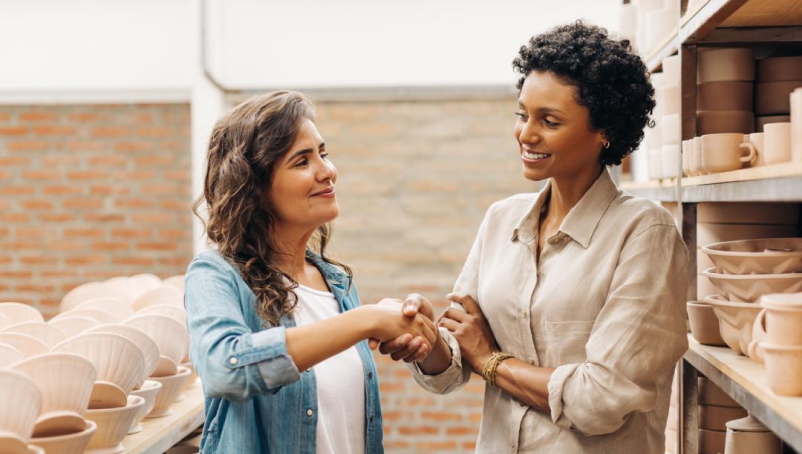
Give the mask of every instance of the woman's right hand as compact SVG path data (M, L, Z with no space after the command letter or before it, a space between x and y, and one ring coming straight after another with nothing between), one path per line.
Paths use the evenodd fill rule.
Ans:
M412 340L421 339L417 342L423 342L425 351L430 351L437 340L439 335L438 329L432 319L420 313L412 315L406 315L402 310L403 304L400 300L392 299L385 299L376 304L363 306L360 309L365 311L368 321L368 337L382 343L401 338Z

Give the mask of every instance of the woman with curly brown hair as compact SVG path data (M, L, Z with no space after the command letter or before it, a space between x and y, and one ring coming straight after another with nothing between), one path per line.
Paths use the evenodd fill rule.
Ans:
M335 189L337 173L315 124L315 108L309 99L297 92L277 92L253 98L234 108L217 123L211 135L203 196L195 203L195 214L204 201L208 210L207 235L215 249L196 256L186 272L185 299L191 342L190 356L204 385L206 418L201 447L202 453L334 453L357 454L382 452L382 421L376 371L368 343L410 337L423 356L436 339L436 325L425 315L401 315L401 301L389 300L361 307L349 268L325 257L330 224L339 213Z
M540 193L515 195L490 206L450 299L465 308L449 307L440 318L440 337L430 355L418 362L416 345L408 346L403 339L382 344L381 351L412 363L417 383L433 393L448 393L463 387L475 372L487 381L477 453L662 453L674 365L687 348L684 304L688 281L688 252L669 213L658 205L618 190L607 169L636 149L655 103L646 67L627 42L611 39L603 29L578 22L533 37L512 64L521 75L514 133L525 179L548 182ZM431 313L431 305L421 296L404 308L407 313Z

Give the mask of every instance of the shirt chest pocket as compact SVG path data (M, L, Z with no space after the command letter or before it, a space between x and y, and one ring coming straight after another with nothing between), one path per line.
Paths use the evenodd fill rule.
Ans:
M594 321L546 321L545 324L547 348L546 357L546 367L556 367L567 364L571 364L584 362L586 358L586 353L585 346L589 339L594 323Z

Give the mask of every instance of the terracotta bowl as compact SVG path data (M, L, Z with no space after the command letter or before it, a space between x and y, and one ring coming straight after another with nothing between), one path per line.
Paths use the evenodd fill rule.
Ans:
M41 422L50 419L46 416L51 413L62 412L68 412L79 417L83 416L88 406L90 397L97 374L92 363L81 356L70 353L48 353L26 359L14 365L12 369L23 373L36 383L42 394L43 402L40 416L37 421L36 437L42 434ZM54 433L50 430L48 435L40 436L61 435L66 434L72 426L68 426L63 430L57 430L61 433ZM78 430L82 430L84 426L79 426Z
M150 379L161 383L162 387L161 391L157 394L154 408L146 417L146 419L164 417L173 413L170 407L175 401L181 392L183 386L189 378L191 374L187 368L179 366L177 374L171 376L161 377L154 377Z
M728 133L735 133L748 134L754 132L755 122L755 117L752 111L734 110L710 110L706 111L697 111L697 134L700 136L711 134Z
M2 331L25 334L29 335L38 339L44 343L50 348L67 338L66 334L57 327L42 321L34 321L30 322L25 322L13 325Z
M113 285L102 282L92 282L77 286L68 292L62 299L59 306L59 312L64 312L74 308L84 302L99 298L104 298L109 297L121 299L125 301L130 301L130 296L126 289Z
M130 393L136 383L142 378L145 362L144 356L141 350L135 343L120 335L111 333L85 333L67 340L54 347L53 351L73 353L83 356L93 363L97 372L96 381L103 381L115 384L126 394Z
M711 244L702 247L702 252L706 254L717 268L726 274L774 274L797 273L802 272L802 238L773 238L765 239L731 241Z
M25 358L46 353L49 351L49 347L43 342L36 338L26 334L6 332L0 332L0 344L7 344L19 351Z
M35 308L27 304L12 302L7 302L3 303L0 303L0 314L5 316L14 324L31 321L43 321L44 319L41 313Z
M96 422L84 420L85 424L85 428L79 432L60 436L32 438L31 443L44 449L47 454L83 454L91 438L95 433L97 429Z
M698 431L699 443L699 453L721 453L725 452L726 431L720 431L703 429L699 428Z
M725 300L718 296L709 296L704 300L711 305L719 321L719 325L721 337L732 350L741 355L747 355L749 346L752 338L753 325L758 314L762 309L759 305L751 303L730 302Z
M703 271L704 275L711 281L718 291L719 295L731 301L739 302L754 303L763 295L777 293L794 293L802 291L802 273L770 274L736 275L719 273L715 267Z
M135 327L145 332L155 341L159 348L160 355L170 359L176 364L180 364L186 354L188 349L189 337L187 330L182 324L167 316L151 314L152 315L139 315L125 321L124 324Z
M149 273L142 273L130 277L131 282L141 288L148 290L158 287L162 284L162 280L157 276L153 274Z
M0 370L0 409L4 409L0 413L0 433L9 433L23 440L28 440L32 435L37 417L42 406L42 394L37 385L27 376L15 370Z
M701 84L704 83L718 81L752 81L755 77L755 60L753 50L742 48L727 48L725 49L713 49L700 52L697 55L697 83Z
M802 345L794 346L772 344L768 342L761 342L757 347L760 356L764 359L770 387L777 394L785 396L802 396Z
M139 347L143 354L144 360L143 374L137 382L140 383L148 377L155 371L159 361L159 351L158 346L149 335L137 328L130 326L119 324L112 324L108 325L101 325L86 331L88 333L96 332L105 333L111 333L120 335L135 343Z
M78 316L91 318L95 320L100 324L104 324L119 323L118 316L111 313L105 310L96 308L80 308L78 307L61 313L52 319L54 320L62 318Z
M183 294L185 289L185 277L184 273L179 275L175 275L163 280L162 284L173 286L180 290Z
M162 388L162 384L159 382L151 380L146 380L139 389L135 389L130 394L141 397L145 400L145 404L137 414L134 425L133 426L128 433L133 434L142 431L141 421L153 410L156 401L156 397Z
M748 415L746 410L740 407L724 407L700 405L698 408L699 412L699 428L709 430L722 431L726 431L726 423L732 420L742 418Z
M795 222L791 225L754 225L706 223L700 222L697 225L697 244L702 245L709 245L715 243L752 239L758 239L792 237L796 234L796 229Z
M764 295L761 299L761 304L765 309L765 326L766 340L770 343L777 345L802 345L802 301L802 293L784 294Z
M692 335L700 344L718 346L724 346L726 345L719 332L719 322L712 308L709 304L698 301L689 301L687 304L687 311Z
M0 452L7 454L45 454L45 451L41 448L37 446L26 444L25 440L13 435L0 432Z
M182 307L170 304L159 304L161 305L147 306L135 314L142 315L154 314L167 316L177 321L186 327L186 310Z
M757 83L755 87L755 113L758 115L788 115L790 112L790 96L794 89L802 86L802 80L795 80L791 81L765 82Z
M765 125L775 123L785 123L791 121L791 115L770 115L768 116L762 116L756 117L755 122L755 132L764 132Z
M4 314L0 314L0 330L2 330L7 327L11 326L15 323L9 318L5 315Z
M97 424L97 431L93 437L89 441L87 453L106 453L106 454L123 452L124 448L121 443L134 424L138 413L145 404L145 400L141 397L132 395L128 397L128 404L124 407L117 408L88 410L86 414L86 419L93 421Z
M788 57L778 57L761 59L756 61L756 66L757 80L761 82L790 81L799 79L802 72L802 56L790 56Z
M0 369L4 369L8 368L14 364L24 359L23 355L15 348L11 346L6 344L0 343Z
M741 111L753 111L753 82L728 81L701 83L697 88L697 110L702 111L732 110Z
M700 376L698 380L698 401L700 405L709 405L723 407L740 407L740 405L723 391L708 379Z
M48 323L60 329L69 338L74 337L91 328L100 325L100 322L92 318L81 316L64 316L63 318L51 319Z
M132 316L134 312L130 304L118 298L112 298L100 298L87 301L76 307L76 310L86 308L100 309L111 314L116 317L117 321L122 321Z
M182 292L173 286L167 285L160 285L160 286L150 290L137 297L132 305L133 309L137 312L149 306L167 304L183 307L183 296Z

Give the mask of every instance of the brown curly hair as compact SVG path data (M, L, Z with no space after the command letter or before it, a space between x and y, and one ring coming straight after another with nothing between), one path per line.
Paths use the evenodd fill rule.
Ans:
M193 211L203 222L208 238L225 258L240 270L242 277L256 296L256 312L264 320L276 326L284 314L291 313L297 303L291 292L299 284L273 264L277 253L269 238L274 232L274 221L267 195L272 184L275 166L289 150L295 140L303 120L315 120L315 107L311 100L301 93L289 91L278 91L251 98L234 108L217 122L211 134L204 185L204 193L193 203ZM330 238L330 226L322 225L310 241L312 248L322 259L343 269L351 282L352 272L348 266L326 258L325 250ZM209 221L204 220L199 211L205 201Z

